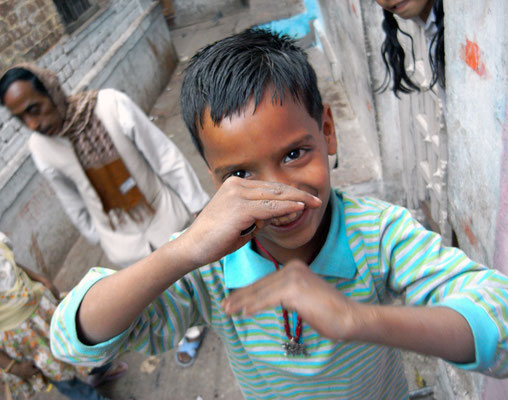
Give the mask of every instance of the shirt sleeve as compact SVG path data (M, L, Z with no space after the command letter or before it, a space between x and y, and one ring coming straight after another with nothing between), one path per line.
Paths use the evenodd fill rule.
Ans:
M37 168L53 189L66 213L69 217L74 225L87 240L94 244L99 243L99 237L92 222L91 216L78 190L73 181L56 169L46 165L32 153L32 157Z
M496 377L508 377L508 354L507 347L508 331L508 278L494 269L489 269L471 260L459 249L443 246L439 235L424 228L412 218L407 210L391 205L381 214L380 225L381 256L380 265L385 272L388 288L397 294L405 294L406 304L413 305L446 306L460 313L468 322L473 332L475 345L475 362L468 364L453 364L461 368L478 371Z
M208 324L210 320L210 305L202 279L198 271L194 271L178 281L164 292L142 312L140 316L123 332L107 341L90 346L81 342L77 335L76 322L77 312L86 293L98 281L116 272L102 268L93 268L57 307L51 322L51 349L56 358L68 363L85 366L93 366L102 365L112 360L124 351L131 349L148 354L162 353L177 345L187 329L192 326Z
M176 145L155 125L151 122L143 111L127 96L118 91L118 111L121 116L121 125L124 132L135 144L155 172L163 182L177 193L191 213L195 213L201 210L209 200L209 196L203 189L192 167Z

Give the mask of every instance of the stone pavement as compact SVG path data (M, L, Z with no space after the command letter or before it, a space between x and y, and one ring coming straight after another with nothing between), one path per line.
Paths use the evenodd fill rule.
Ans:
M210 400L215 399L233 400L243 398L230 369L222 343L214 332L209 331L199 352L197 361L192 368L182 369L175 364L173 351L161 355L149 357L133 352L126 353L119 358L129 363L129 371L123 379L103 385L100 389L101 393L115 400L133 398L139 400L172 399ZM181 61L166 88L161 94L150 113L151 119L175 142L190 161L203 185L210 194L214 193L205 165L194 148L180 114L179 101L179 91L185 62L200 47L250 26L268 21L278 16L283 18L301 10L301 2L297 0L270 2L266 0L250 0L251 8L221 14L198 24L171 31L174 44ZM332 172L332 182L334 186L346 187L355 192L362 194L366 192L376 194L376 183L380 177L377 168L372 163L368 146L364 145L365 140L348 104L347 97L339 83L333 82L327 60L320 49L313 47L308 49L308 54L318 74L320 88L325 102L331 103L338 134L338 150L340 166ZM57 286L62 290L68 290L76 284L91 266L113 267L99 247L90 245L81 237L68 255L64 266L56 279ZM411 354L403 354L411 390L415 388L415 370L430 384L435 385L436 365L432 358ZM60 400L65 399L54 389L49 393L39 394L38 400ZM429 400L434 397L421 397Z

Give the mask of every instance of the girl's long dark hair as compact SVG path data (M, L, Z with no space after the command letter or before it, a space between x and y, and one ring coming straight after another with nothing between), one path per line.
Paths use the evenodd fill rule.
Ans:
M384 14L384 19L382 26L386 36L381 48L382 58L386 68L385 78L377 91L381 92L386 90L389 86L390 81L393 77L393 83L392 90L398 98L398 92L407 93L420 90L419 86L407 75L404 62L406 56L404 51L398 40L397 36L398 32L410 38L412 56L414 61L413 38L406 32L401 30L393 14L387 10L383 10ZM437 27L437 31L431 41L429 48L429 56L432 73L432 79L430 85L431 88L437 83L444 88L445 86L445 68L444 45L444 17L443 4L442 0L435 0L432 11L435 16L435 22Z

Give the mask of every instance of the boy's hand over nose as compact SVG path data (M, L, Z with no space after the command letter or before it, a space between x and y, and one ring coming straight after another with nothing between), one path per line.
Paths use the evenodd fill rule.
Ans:
M209 203L202 211L194 222L181 237L188 249L194 265L201 266L217 260L241 247L253 237L257 231L269 223L271 218L278 217L302 210L306 207L315 208L321 205L320 199L306 192L293 187L279 183L243 179L235 177L229 177L224 183ZM256 229L246 236L241 236L241 232L256 223Z

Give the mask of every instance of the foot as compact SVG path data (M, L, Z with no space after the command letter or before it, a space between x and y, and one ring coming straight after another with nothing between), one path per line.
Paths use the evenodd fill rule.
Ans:
M128 365L123 362L114 362L108 370L101 374L93 374L88 376L87 380L88 384L92 386L92 387L96 387L106 382L117 379L124 375L128 369Z
M206 332L206 327L198 337L191 339L184 337L183 343L179 346L175 354L175 360L177 364L184 368L192 366L195 361L197 354L197 352L201 344Z

